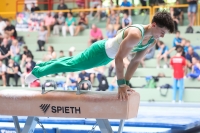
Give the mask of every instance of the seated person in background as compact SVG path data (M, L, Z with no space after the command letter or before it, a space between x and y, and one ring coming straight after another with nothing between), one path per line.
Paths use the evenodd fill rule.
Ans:
M66 32L69 32L71 36L74 36L75 28L75 22L76 22L74 17L73 16L72 12L68 12L67 15L67 17L65 21L65 24L62 28L62 33L64 37L66 36Z
M127 0L123 0L123 1L120 6L123 7L131 7L132 6L131 2ZM131 16L131 9L128 11Z
M120 20L119 16L116 12L116 11L111 9L110 12L110 14L107 19L107 26L105 27L110 28L108 27L110 24L113 25L115 30L117 31L119 29L120 25Z
M183 25L183 12L181 8L175 7L177 8L173 8L174 13L173 11L174 14L173 14L176 19L178 19L180 24ZM178 5L180 4L180 1L178 0L176 0L175 4Z
M29 54L27 54L25 61L26 61L25 64L25 70L21 77L21 81L22 87L25 87L25 81L24 83L25 77L28 73L32 71L32 70L36 65L36 64L33 60L33 56Z
M73 46L69 48L69 52L68 52L70 57L74 55L73 54L75 51L76 50L74 46Z
M180 45L182 40L182 38L180 36L180 31L176 31L176 35L173 41L173 47L177 46L175 45Z
M187 51L185 58L186 56L186 59L190 62L187 63L187 67L191 69L192 67L192 57L194 57L198 60L200 60L200 59L199 55L195 52L191 46L188 47L188 53Z
M197 79L196 78L200 81L200 61L195 57L193 57L192 60L192 64L193 64L191 73L190 73L186 76L189 78Z
M81 73L79 73L78 79L78 83L83 80L90 80L90 76L89 73L88 73L85 71L81 71ZM83 83L81 89L82 89L84 90L88 88L88 84L86 82L84 85Z
M95 24L94 25L93 23L92 28L90 31L90 39L88 45L89 46L93 43L99 40L102 40L103 39L103 35L101 29L97 28Z
M56 52L54 51L54 47L53 46L49 46L48 48L48 52L47 55L44 56L43 61L47 61L52 60L57 58Z
M107 7L103 5L103 1L101 0L100 1L100 2L98 6L97 7L97 13L96 14L98 18L98 21L103 20L105 20L107 16L106 12L106 8L105 10L101 10L101 8L105 8Z
M12 59L17 63L19 63L20 59L20 47L17 40L13 40L12 44L10 48L10 54Z
M51 29L55 23L55 19L51 14L51 12L48 12L46 17L44 19L44 24L47 28L48 34L46 35L50 36L51 32Z
M47 43L48 39L48 35L47 30L45 26L41 26L40 30L38 34L38 41L37 41L39 49L36 51L44 51L45 50L44 47L45 43Z
M169 49L168 48L162 41L159 41L160 45L159 52L157 56L157 68L160 68L160 60L163 59L164 59L165 63L166 64L162 67L167 68L168 66L168 59L167 58L169 57L168 52Z
M147 60L154 58L155 52L155 47L152 47L151 49L147 51L147 53L143 59L142 58L141 63L142 67L145 67L145 65L144 61Z
M64 52L63 50L60 50L59 55L60 53L59 58L65 57Z
M168 55L169 55L174 51L175 51L178 46L180 46L184 47L184 54L185 52L186 39L185 38L181 38L181 42L179 43L173 44L173 47L168 51Z
M117 33L118 32L114 29L113 25L109 24L106 34L108 39L111 38L115 37Z
M6 26L4 30L7 35L13 39L17 39L17 32L14 25L11 24L9 20L4 21L6 22Z
M129 26L132 24L131 16L128 15L130 14L126 11L124 11L122 21L122 28L126 28L124 27Z
M59 12L58 16L59 17L54 20L56 21L54 26L53 29L53 34L56 35L60 35L60 32L65 23L65 17L64 17L62 12Z
M10 86L9 80L10 82L9 78L10 80L10 77L14 78L15 82L15 86L19 85L18 84L18 78L19 78L21 74L21 70L19 64L13 61L15 60L11 59L10 58L9 63L7 67L7 71L6 78L7 86Z
M8 39L4 38L2 43L0 47L1 51L0 49L0 60L5 60L6 67L8 65L8 61L10 57L10 50L11 44L8 43Z
M21 63L21 66L24 66L24 62L25 62L28 55L32 56L33 59L33 54L32 53L28 48L27 46L23 46L23 51Z
M6 66L7 65L3 64L2 60L0 60L0 79L2 79L3 83L4 88L6 85Z
M85 6L85 0L76 0L76 3L78 7L79 8L83 9Z
M178 31L178 27L179 21L177 17L175 16L173 15L175 15L174 12L174 8L171 7L170 9L171 17L173 18L174 24L175 32Z
M65 87L65 90L75 90L77 87L78 75L76 73L72 72L70 72L67 76Z
M34 3L32 3L31 12L40 11L39 7L34 5L36 4Z
M78 25L76 26L75 33L74 35L77 36L78 35L80 31L82 31L88 27L88 19L84 13L82 12L80 12L79 16Z

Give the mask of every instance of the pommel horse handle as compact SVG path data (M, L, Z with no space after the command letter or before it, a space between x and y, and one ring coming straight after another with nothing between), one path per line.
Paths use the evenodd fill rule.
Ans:
M46 93L45 92L46 83L51 83L50 87L51 86L55 88L53 89L56 90L57 89L57 85L55 81L51 80L46 80L44 84L42 84L42 94Z
M76 94L79 95L81 94L81 85L85 83L87 83L89 85L88 90L91 90L92 86L91 82L88 80L83 80L79 82L77 86L77 90Z

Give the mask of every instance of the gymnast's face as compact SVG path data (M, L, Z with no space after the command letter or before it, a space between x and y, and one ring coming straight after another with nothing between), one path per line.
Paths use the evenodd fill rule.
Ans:
M159 39L160 37L164 37L165 35L168 31L165 27L162 27L162 28L157 25L156 25L155 21L153 24L152 22L152 34L155 39Z

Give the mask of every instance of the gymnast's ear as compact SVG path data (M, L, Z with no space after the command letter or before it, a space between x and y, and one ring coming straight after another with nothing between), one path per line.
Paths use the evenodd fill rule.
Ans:
M153 26L151 27L155 28L156 27L156 23L154 22L150 24Z

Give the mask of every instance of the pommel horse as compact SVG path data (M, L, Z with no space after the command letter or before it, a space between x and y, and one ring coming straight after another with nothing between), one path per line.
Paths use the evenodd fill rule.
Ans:
M136 117L138 112L139 104L140 100L140 96L137 92L133 92L129 97L127 101L121 101L117 99L117 92L99 91L92 91L80 90L80 85L86 82L90 84L90 81L81 81L77 87L77 92L73 91L53 90L46 92L43 85L43 90L41 95L41 91L32 89L21 90L17 89L18 90L5 89L0 91L0 115L9 115L13 116L14 125L17 133L28 133L33 133L35 128L37 124L38 117L55 117L78 118L95 118L97 122L102 133L113 133L113 131L108 120L109 119L120 119L120 124L118 129L118 133L122 133L124 124L124 120ZM20 130L19 122L17 116L28 116L24 127L22 132Z

